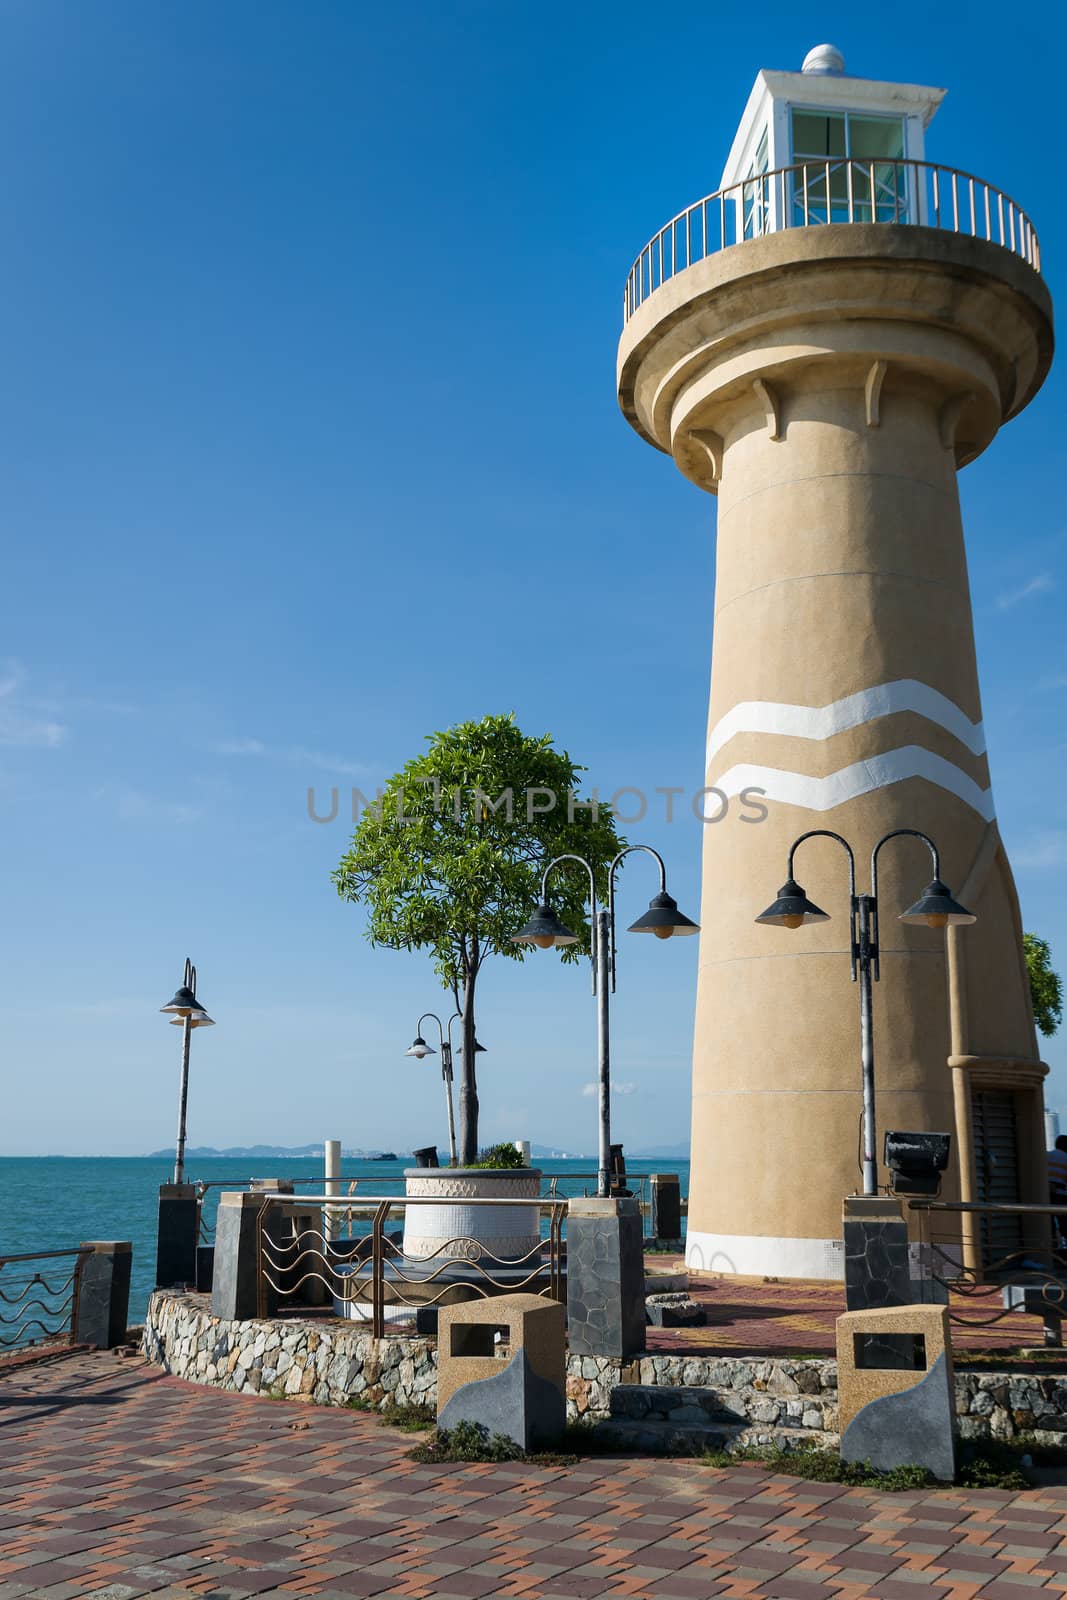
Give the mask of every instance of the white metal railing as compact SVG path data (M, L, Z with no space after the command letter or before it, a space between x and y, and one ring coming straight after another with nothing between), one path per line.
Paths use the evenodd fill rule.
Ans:
M732 245L784 229L832 223L914 223L964 234L1002 245L1040 271L1039 236L1022 208L1001 191L969 173L931 163L910 160L833 158L799 163L747 178L700 200L671 219L640 252L627 279L624 297L624 323L651 294L683 269Z

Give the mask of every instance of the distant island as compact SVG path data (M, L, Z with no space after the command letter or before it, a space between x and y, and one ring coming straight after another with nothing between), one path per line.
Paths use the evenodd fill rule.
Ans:
M325 1153L322 1143L292 1147L264 1144L248 1146L217 1148L207 1146L187 1147L185 1153L186 1159L225 1159L244 1160L288 1158L297 1160L312 1159L324 1160ZM398 1154L393 1151L353 1149L342 1149L342 1158L375 1161L392 1161L408 1158L409 1152ZM147 1159L173 1159L174 1152L173 1147L148 1153Z
M265 1144L248 1146L217 1148L208 1146L188 1147L185 1152L187 1160L210 1159L259 1160L271 1159L324 1160L324 1147L321 1142L293 1147ZM624 1156L636 1160L689 1161L689 1143L685 1142L624 1150ZM342 1159L370 1161L392 1161L413 1159L411 1152L360 1148L342 1148ZM533 1143L531 1147L531 1159L566 1159L595 1161L595 1157L581 1150ZM174 1152L172 1148L150 1152L147 1159L172 1160Z

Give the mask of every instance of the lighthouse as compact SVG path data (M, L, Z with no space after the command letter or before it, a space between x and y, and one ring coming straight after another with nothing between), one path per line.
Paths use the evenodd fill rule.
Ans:
M1052 359L1052 311L1034 225L1011 197L969 172L927 161L926 136L944 90L849 76L837 48L819 45L797 70L758 73L717 190L669 221L638 255L625 288L617 373L620 405L629 424L717 502L711 691L704 765L709 790L693 1065L688 1264L710 1271L824 1279L842 1276L841 1201L862 1188L863 1105L848 874L836 841L819 835L800 846L795 874L828 919L797 928L756 923L782 881L793 841L817 829L849 840L862 876L879 839L917 829L938 846L941 875L976 918L972 926L929 927L898 921L931 876L926 844L907 835L892 839L878 859L878 982L872 986L878 1128L952 1134L944 1197L969 1201L1046 1202L1042 1085L1014 881L997 825L982 715L957 475L1038 392ZM960 1250L971 1266L1025 1243L1021 1225L964 1214ZM759 789L768 815L759 823L722 808L711 787L728 797Z

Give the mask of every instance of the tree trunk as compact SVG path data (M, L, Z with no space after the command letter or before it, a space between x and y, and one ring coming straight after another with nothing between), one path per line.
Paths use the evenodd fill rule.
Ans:
M460 1125L458 1159L461 1166L471 1165L478 1158L478 1126L479 1106L476 1081L475 1012L474 1002L477 965L471 961L467 971L462 1004L462 1069L460 1093L459 1121Z

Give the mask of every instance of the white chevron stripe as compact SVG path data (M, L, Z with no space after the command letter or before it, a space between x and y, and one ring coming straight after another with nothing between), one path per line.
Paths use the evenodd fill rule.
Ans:
M995 816L992 788L984 789L954 765L921 746L910 745L860 761L821 778L776 768L751 764L737 764L715 781L715 787L731 798L747 788L762 789L767 798L821 813L862 795L912 777L920 777L956 795L989 823Z
M983 754L986 746L982 722L973 723L953 701L918 680L899 680L863 690L821 707L763 701L739 702L717 722L709 738L707 752L708 764L729 740L740 733L762 733L781 734L818 741L896 712L914 712L952 733L975 755Z

